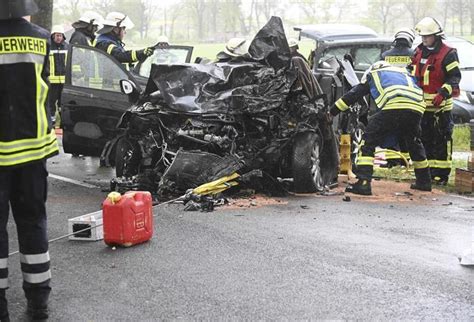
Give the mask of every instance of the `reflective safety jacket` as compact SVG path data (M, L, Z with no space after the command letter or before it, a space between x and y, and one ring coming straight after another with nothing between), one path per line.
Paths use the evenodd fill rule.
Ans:
M87 78L90 83L89 86L98 89L102 88L102 79L99 74L97 58L96 56L88 57L84 57L84 50L80 49L73 54L77 58L76 61L87 62L95 67L88 68L83 71L80 65L74 62L72 65L73 78L77 78L80 75ZM74 32L71 36L70 43L72 45L79 45L86 46L95 47L96 43L95 38L90 36L86 30L81 28L76 28Z
M393 66L400 67L405 67L411 64L412 58L414 51L410 48L406 46L400 45L396 45L396 46L386 51L381 55L381 59L389 63Z
M378 108L385 110L411 110L423 114L426 106L423 99L423 93L420 87L416 86L416 81L404 68L390 67L386 67L371 71L367 76L367 82L359 84L353 88L335 103L335 107L331 110L331 114L336 115L338 112L347 110L349 106L353 104L369 93L374 100Z
M80 45L87 46L95 47L96 43L96 42L95 38L88 36L87 33L78 28L73 33L69 41L70 44L76 44Z
M124 45L116 36L110 33L100 35L97 39L96 47L102 50L112 56L116 59L121 63L133 63L144 60L148 57L143 53L143 50L125 50Z
M49 80L51 84L64 84L65 80L66 68L66 62L69 45L67 42L63 41L62 43L58 44L53 41L52 40L51 45L49 59L50 57L50 73Z
M451 97L459 95L459 82L461 78L461 73L459 69L459 61L456 50L439 41L432 51L420 44L416 49L412 62L412 73L416 78L419 86L423 89L425 101L427 106L426 110L432 112L441 109L447 111L453 109L453 101ZM433 106L432 101L439 92L445 98L439 107Z
M0 168L20 166L26 164L39 161L52 156L58 153L58 146L55 133L49 123L49 117L45 103L48 95L48 87L50 39L49 32L21 18L10 20L0 20Z

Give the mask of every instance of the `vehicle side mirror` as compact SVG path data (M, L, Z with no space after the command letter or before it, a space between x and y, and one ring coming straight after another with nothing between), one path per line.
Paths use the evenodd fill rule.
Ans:
M139 98L139 93L137 88L135 84L129 80L123 79L119 81L120 87L122 93L128 95L129 99L130 102L133 103L137 102Z

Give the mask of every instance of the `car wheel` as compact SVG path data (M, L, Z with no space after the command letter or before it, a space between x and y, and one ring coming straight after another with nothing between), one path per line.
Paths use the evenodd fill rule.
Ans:
M292 167L294 183L294 188L295 192L311 192L322 191L324 187L320 161L321 143L320 137L316 133L308 132L300 135L295 138L294 142L292 158Z
M123 176L130 177L138 174L140 159L139 148L130 140L125 137L122 137L117 141L115 157L115 169L117 178Z

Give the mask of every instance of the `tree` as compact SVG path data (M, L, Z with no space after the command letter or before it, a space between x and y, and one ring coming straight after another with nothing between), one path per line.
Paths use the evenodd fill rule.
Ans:
M51 30L52 24L53 4L53 0L44 0L40 1L36 1L39 8L39 12L31 17L31 22L32 22L48 30Z

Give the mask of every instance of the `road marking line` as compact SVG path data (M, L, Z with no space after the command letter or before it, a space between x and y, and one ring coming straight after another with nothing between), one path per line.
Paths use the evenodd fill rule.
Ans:
M55 179L70 183L78 185L83 187L90 188L100 188L100 187L86 183L76 180L61 176L52 174L50 172L49 176Z
M458 195L454 195L454 194L451 196L458 198L471 201L474 200L474 198L465 196Z

